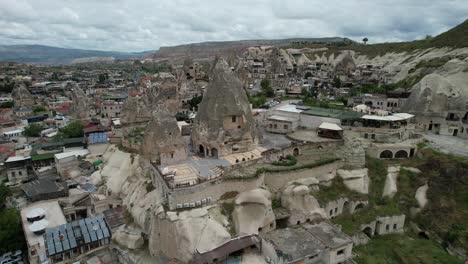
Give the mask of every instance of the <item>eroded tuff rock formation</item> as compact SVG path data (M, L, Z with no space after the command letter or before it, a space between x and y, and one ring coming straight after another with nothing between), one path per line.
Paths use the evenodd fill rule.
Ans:
M303 185L290 184L284 191L281 198L281 202L282 206L288 209L291 215L288 221L290 225L294 225L299 223L303 223L319 219L323 219L327 217L326 216L325 210L321 208L319 203L314 196L310 195L311 190L309 186Z
M167 109L165 105L159 104L153 112L151 120L145 128L143 143L141 146L141 152L144 157L157 164L168 165L186 159L187 157L186 147L176 120Z
M35 104L34 98L33 97L27 88L25 83L23 82L18 82L20 83L15 83L15 85L13 89L11 94L16 108L31 107Z
M208 86L202 101L199 106L199 110L193 126L192 140L194 147L200 154L217 157L237 152L244 152L252 149L257 144L257 139L255 125L252 115L249 102L241 83L224 60L217 60L211 75L211 80Z
M267 231L274 228L275 217L271 205L271 195L269 191L262 189L256 189L239 194L235 200L235 208L232 215L236 231L239 234L257 234L261 231Z
M73 103L71 104L70 109L70 115L77 119L87 119L93 114L91 110L93 109L90 101L86 95L76 82L66 82L64 88L64 89L69 95Z
M143 146L144 132L149 122L154 119L153 115L160 105L164 106L172 116L178 111L180 106L179 97L179 83L171 73L159 73L152 76L144 77L138 88L131 92L137 96L130 96L124 104L121 113L121 122L123 126L122 131L123 137L122 144L129 149L136 151L140 151Z
M179 83L171 73L163 72L142 79L141 87L141 91L133 91L140 94L137 96L130 96L123 106L121 117L122 124L127 125L144 122L148 122L151 118L151 114L158 104L164 104L171 113L176 113L180 107L179 98Z
M415 113L423 113L440 114L445 115L449 112L465 111L466 107L466 103L468 100L468 90L462 88L468 88L458 85L454 82L452 82L450 77L445 77L434 73L426 76L417 84L413 88L412 92L407 102L403 107L404 111ZM468 78L468 73L466 77Z

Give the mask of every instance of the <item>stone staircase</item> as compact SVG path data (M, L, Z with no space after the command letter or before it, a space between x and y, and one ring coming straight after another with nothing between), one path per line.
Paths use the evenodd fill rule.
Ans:
M224 174L224 170L221 166L217 166L215 167L211 169L209 169L213 172L214 176L212 177L220 177Z

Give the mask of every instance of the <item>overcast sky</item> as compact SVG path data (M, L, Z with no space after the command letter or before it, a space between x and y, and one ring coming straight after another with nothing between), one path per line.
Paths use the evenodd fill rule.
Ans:
M370 43L389 41L412 40L422 38L427 35L436 35L468 19L468 0L283 0L101 0L0 0L0 44L37 44L88 49L131 51L153 50L165 46L205 41L302 37L326 37L341 36L360 41L364 37L368 37Z

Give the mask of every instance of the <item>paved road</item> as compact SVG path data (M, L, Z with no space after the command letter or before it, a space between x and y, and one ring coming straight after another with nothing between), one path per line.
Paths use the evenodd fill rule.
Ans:
M445 153L450 153L463 156L468 157L468 140L457 137L451 136L444 136L431 133L423 133L424 137L429 140L430 144L433 148L437 149Z

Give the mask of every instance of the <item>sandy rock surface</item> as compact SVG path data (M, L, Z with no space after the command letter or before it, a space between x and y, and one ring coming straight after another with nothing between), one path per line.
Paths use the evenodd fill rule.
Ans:
M365 168L364 169L350 170L345 170L341 169L337 171L338 176L342 178L344 183L348 189L364 194L368 194L369 190L369 183L368 170L369 169Z
M387 169L387 175L382 196L385 197L385 196L392 197L397 193L397 179L399 174L400 168L400 167L393 166L389 166Z
M237 234L258 234L259 229L274 222L275 218L271 205L271 194L267 191L263 189L254 189L254 190L242 193L237 196L235 200L235 208L232 215Z

